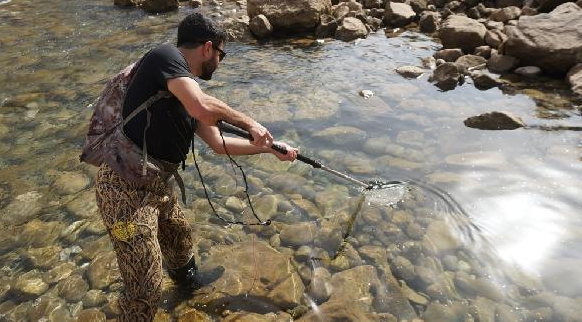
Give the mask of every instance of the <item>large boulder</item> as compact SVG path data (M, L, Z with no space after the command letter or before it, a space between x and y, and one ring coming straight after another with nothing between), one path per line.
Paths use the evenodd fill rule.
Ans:
M582 95L582 63L580 63L573 67L568 73L566 78L568 82L571 86L573 92L579 95Z
M492 12L490 16L489 15L489 19L499 22L508 22L506 21L517 19L521 14L521 9L515 6L510 6L504 8L498 9Z
M331 0L247 0L247 10L248 14L251 19L259 14L263 14L273 26L274 30L295 31L310 31L315 29L319 25L321 14L331 14Z
M249 27L252 33L258 38L265 38L271 35L273 31L273 28L271 24L268 20L264 15L258 15L252 18L249 24Z
M415 12L409 4L403 3L394 2L388 1L385 8L385 20L386 24L396 27L401 27L406 25L413 21L416 16Z
M574 3L566 3L561 5L549 14L541 14L534 16L521 16L516 26L506 26L506 33L508 38L503 47L506 54L518 58L521 64L538 66L547 73L554 74L564 74L577 63L577 54L582 53L582 9Z
M475 47L485 45L485 35L487 31L486 27L478 21L464 16L456 15L451 15L445 20L440 29L439 36L441 38L444 48L460 48L467 53L472 52Z
M455 63L445 62L437 67L434 72L429 79L429 81L434 82L436 86L445 91L454 89L459 83L463 79L463 75L458 67Z

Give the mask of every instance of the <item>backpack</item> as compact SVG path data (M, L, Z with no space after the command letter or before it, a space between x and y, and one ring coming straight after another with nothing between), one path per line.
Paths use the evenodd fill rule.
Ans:
M148 156L145 136L151 115L148 107L160 99L170 97L170 92L160 91L148 99L139 106L127 117L123 119L122 110L126 93L133 77L139 68L141 60L126 67L109 80L94 106L94 111L90 121L86 139L79 160L98 167L105 162L114 172L128 181L140 185L144 185L158 178L166 180L174 176L182 191L182 198L185 203L185 193L183 187L183 182L177 172L179 165L161 160ZM123 127L138 114L145 110L147 114L147 123L144 133L143 148L139 147L128 138L123 131Z

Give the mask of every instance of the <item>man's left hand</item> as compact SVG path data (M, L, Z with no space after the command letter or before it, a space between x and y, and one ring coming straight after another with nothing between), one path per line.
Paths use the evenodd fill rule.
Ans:
M299 151L298 149L291 146L286 143L282 142L274 142L274 144L276 144L286 149L288 153L284 154L280 153L272 149L271 148L271 153L275 155L279 160L284 161L294 161L297 157Z

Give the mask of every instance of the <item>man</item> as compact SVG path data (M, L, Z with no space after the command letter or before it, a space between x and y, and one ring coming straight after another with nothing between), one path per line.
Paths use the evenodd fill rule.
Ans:
M244 114L234 110L221 101L203 92L195 81L194 76L209 80L220 62L226 55L224 51L225 33L201 14L197 13L185 18L178 27L177 47L168 44L159 46L146 54L137 68L126 94L123 109L123 116L127 117L136 108L159 91L169 91L173 96L158 101L149 108L150 118L144 110L124 126L124 134L139 147L143 146L145 138L148 156L173 164L184 163L195 132L218 154L244 155L262 153L272 153L283 161L294 161L298 150L282 142L276 142L285 147L289 153L284 155L272 150L273 138L267 129ZM194 278L196 267L192 250L191 230L179 206L171 184L160 177L145 185L138 185L123 178L104 162L99 171L96 186L97 201L102 218L110 234L125 287L125 293L120 299L121 313L117 321L153 321L161 295L162 275L162 255L166 263L170 277L183 286L194 286L196 282ZM216 124L220 119L248 130L254 138L252 143L244 139L225 137L226 152Z

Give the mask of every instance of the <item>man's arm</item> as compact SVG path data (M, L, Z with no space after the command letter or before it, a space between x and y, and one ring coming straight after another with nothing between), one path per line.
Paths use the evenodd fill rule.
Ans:
M205 94L194 80L188 77L178 77L167 80L167 86L169 91L177 97L190 115L206 125L211 126L216 125L219 120L223 120L227 122L247 130L254 137L253 145L260 147L270 147L273 142L273 138L269 131L260 124L244 114L229 107L227 104L212 96Z
M271 153L273 154L282 161L293 161L297 158L298 149L294 148L283 142L276 142L287 149L287 154L282 154L270 148L253 146L249 141L245 139L224 136L224 142L226 146L226 150L225 152L223 142L218 128L215 126L210 126L203 124L198 124L196 131L196 134L204 140L212 149L216 154L226 154L226 152L231 155L247 155L263 153Z

